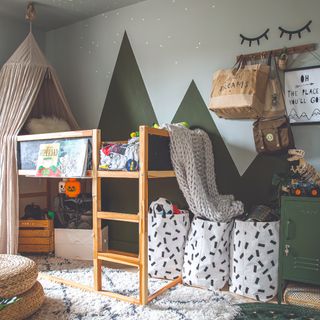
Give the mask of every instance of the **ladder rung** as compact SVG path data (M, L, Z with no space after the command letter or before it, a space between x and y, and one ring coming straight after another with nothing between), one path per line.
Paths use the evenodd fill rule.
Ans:
M175 176L175 171L171 170L167 171L148 171L148 178L164 178L175 177L176 175Z
M106 251L108 252L99 252L98 255L98 259L106 261L118 263L138 267L139 265L139 258L137 254L130 253L126 252L111 250Z
M97 217L101 219L110 220L122 221L129 222L139 223L139 215L137 214L120 213L116 212L104 212L102 211L97 213Z
M133 178L138 179L139 177L139 171L105 171L99 170L98 173L98 177L103 178Z

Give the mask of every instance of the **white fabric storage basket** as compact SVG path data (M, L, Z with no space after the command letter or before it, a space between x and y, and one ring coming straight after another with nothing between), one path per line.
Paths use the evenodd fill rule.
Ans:
M279 221L273 222L249 222L236 220L233 232L233 243L231 246L231 258L230 277L231 285L229 291L260 301L267 301L271 299L277 294L278 272L279 233Z
M149 246L148 253L148 271L150 276L153 277L168 279L175 279L182 274L183 259L185 243L190 226L189 215L188 210L181 214L167 214L163 216L154 212L149 213L148 226L148 242Z
M196 286L203 287L214 290L223 288L227 281L229 276L229 240L231 235L233 222L227 223L212 222L195 217L192 222L186 245L183 269L183 283Z

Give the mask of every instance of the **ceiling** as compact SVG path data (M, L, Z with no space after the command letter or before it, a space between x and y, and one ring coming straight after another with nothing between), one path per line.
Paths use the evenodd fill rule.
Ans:
M47 31L61 27L105 12L110 11L140 2L144 1L146 0L38 0L33 1L37 12L37 17L33 24L44 31ZM26 6L31 1L25 0L0 0L0 15L20 21L25 23L25 16Z

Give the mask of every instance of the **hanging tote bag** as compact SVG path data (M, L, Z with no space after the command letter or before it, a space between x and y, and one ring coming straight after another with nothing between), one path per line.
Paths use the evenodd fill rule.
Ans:
M230 277L231 285L228 291L261 301L266 301L271 299L277 294L278 274L279 233L279 221L271 222L252 222L235 220L232 238L232 243L230 247L230 260L231 264L230 269Z
M197 286L213 290L215 290L223 288L229 277L229 241L232 229L233 222L227 223L214 222L195 217L192 222L186 245L183 269L183 283L188 285Z
M262 117L253 123L253 133L257 153L275 153L287 150L294 147L294 141L292 132L288 118L286 114L285 102L283 94L279 75L276 62L275 65L275 69L277 77L274 79L269 78L266 93L265 106L263 112L263 117ZM270 54L268 64L271 68L271 52Z
M173 206L171 202L164 198L160 198L156 201L152 202L149 209L148 226L148 268L149 276L158 278L171 279L175 279L182 274L183 260L184 250L188 232L190 227L189 214L188 210L180 210L180 214L174 214L173 210Z
M289 149L294 147L294 143L293 136L289 122L288 118L285 116L281 116L283 117L268 119L264 119L262 118L253 123L253 132L256 149L257 153L268 153L270 154L288 150Z
M268 81L266 91L265 99L265 103L262 115L263 118L271 118L284 116L286 114L285 105L281 89L281 86L278 79L276 78L271 79L271 77Z
M209 109L215 112L220 117L228 119L256 119L262 116L265 99L266 86L269 75L270 67L266 64L245 65L243 58L240 58L237 63L237 67L232 69L219 70L214 74Z

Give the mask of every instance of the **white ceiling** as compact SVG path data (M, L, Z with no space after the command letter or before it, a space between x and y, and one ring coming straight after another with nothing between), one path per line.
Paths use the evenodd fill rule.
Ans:
M144 1L146 0L38 0L34 2L37 13L37 17L33 24L44 31L47 31L61 27L105 12L110 11L140 2ZM25 13L28 0L0 0L0 15L3 16L24 22L25 20Z

